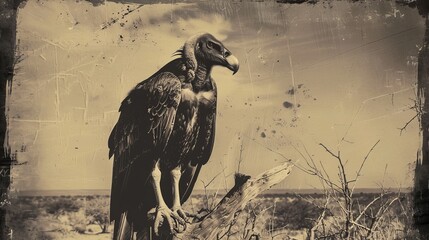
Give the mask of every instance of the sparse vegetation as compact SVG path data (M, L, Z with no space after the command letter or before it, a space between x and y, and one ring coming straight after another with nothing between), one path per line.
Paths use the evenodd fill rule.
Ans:
M45 240L56 239L80 239L86 236L89 240L97 234L97 239L110 239L110 234L103 234L109 232L110 223L108 222L109 200L109 196L21 196L13 198L10 211L10 225L13 230L13 239L41 239Z
M86 215L88 216L90 223L99 225L102 233L108 233L109 231L108 229L110 224L109 213L109 211L110 201L108 197L97 196L93 198L88 197L87 202L85 209Z
M322 187L321 192L309 194L294 194L290 193L276 194L263 194L254 199L239 212L232 213L234 217L232 221L220 228L217 239L307 239L311 240L318 239L418 239L417 231L412 228L412 194L408 192L395 192L384 189L381 184L378 192L374 193L357 192L356 185L366 162L377 145L377 141L363 158L362 163L353 176L347 173L347 165L343 160L340 151L334 152L324 145L320 144L326 151L329 157L336 160L337 166L338 172L337 176L329 176L322 162L318 162L305 150L301 155L305 161L305 166L296 167L319 179ZM109 196L50 196L42 197L38 196L30 197L13 198L11 216L12 229L18 229L14 239L91 239L95 236L99 239L110 239L109 204ZM220 175L216 176L208 182L203 182L204 188L203 194L195 194L188 200L184 206L190 217L199 222L208 213L214 210L223 196L217 191L209 191L208 188L213 180Z
M225 229L219 239L251 239L282 239L310 239L313 231L314 239L344 239L339 235L328 237L327 233L332 233L336 226L333 222L341 220L341 208L336 201L330 201L326 206L326 195L322 193L303 194L286 193L282 194L263 194L252 201L243 211L236 215L235 221ZM13 199L11 217L11 225L14 230L14 239L111 239L110 231L112 226L108 225L109 196L93 196L51 197L24 196ZM387 193L383 195L383 201L375 202L370 206L362 217L363 223L371 223L371 215L385 203L397 198L384 213L382 218L378 222L377 228L374 232L375 236L385 236L381 239L416 239L416 231L411 227L412 219L412 193L405 192L403 193ZM353 213L362 212L362 208L380 197L382 193L369 193L355 192L354 197ZM205 208L207 199L205 194L193 195L185 206L186 210L195 215L199 215L199 210ZM67 211L63 210L51 211L61 205L67 207ZM213 197L210 201L218 202L222 196ZM323 222L319 219L323 215ZM58 204L63 201L67 203ZM80 206L77 210L75 206Z

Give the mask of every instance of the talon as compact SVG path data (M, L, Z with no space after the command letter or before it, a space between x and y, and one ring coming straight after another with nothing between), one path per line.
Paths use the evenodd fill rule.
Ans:
M175 224L177 224L172 211L169 208L165 207L157 207L156 210L155 218L154 223L154 232L156 236L159 236L159 229L164 223L165 222L167 223L170 230L170 233L174 233L175 229ZM173 218L174 220L175 223L173 223ZM149 211L150 212L153 210Z
M184 218L183 220L180 216L180 215L173 211L172 212L172 216L176 221L177 222L182 225L185 224Z
M181 209L180 208L177 212L185 221L186 223L188 221L188 217L187 217L185 212Z
M188 219L185 213L181 207L173 207L172 210L173 216L178 224L176 229L175 230L179 233L180 233L185 231L187 227Z

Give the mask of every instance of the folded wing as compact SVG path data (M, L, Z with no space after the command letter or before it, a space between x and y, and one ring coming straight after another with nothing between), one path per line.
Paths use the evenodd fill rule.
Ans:
M121 215L125 212L136 212L143 206L147 209L155 206L155 199L151 187L145 186L152 170L155 162L165 148L169 140L174 124L176 113L181 97L181 84L179 79L174 74L168 73L161 73L137 85L129 94L122 103L120 109L120 117L109 138L109 157L114 156L111 198L111 209L110 214L111 220L117 220L121 221Z

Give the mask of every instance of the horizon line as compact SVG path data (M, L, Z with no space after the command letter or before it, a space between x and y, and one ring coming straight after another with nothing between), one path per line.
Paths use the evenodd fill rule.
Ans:
M17 190L8 192L11 194L15 194L19 196L63 196L70 195L68 196L87 195L110 195L110 189L37 189L33 190ZM298 189L282 188L278 188L274 189L269 189L260 194L274 194L299 193L304 194L319 193L323 193L324 188L302 188ZM411 187L403 188L387 188L383 189L374 187L374 188L368 187L370 188L355 188L354 192L357 193L361 192L364 193L378 193L383 191L394 192L403 192L405 193L413 191ZM219 190L217 189L194 189L194 194L201 194L205 192L212 192L217 191L221 193L225 193L228 192L224 189Z

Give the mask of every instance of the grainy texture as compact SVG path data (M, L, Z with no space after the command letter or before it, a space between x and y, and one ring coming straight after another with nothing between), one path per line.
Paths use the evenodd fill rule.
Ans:
M12 5L8 5L8 6L12 6L11 11L12 12L9 12L8 8L3 8L3 5L2 5L1 10L2 23L5 23L3 22L3 18L4 16L8 16L8 20L10 16L9 13L13 13L12 14L12 23L11 25L8 21L6 25L1 25L1 48L0 48L2 60L1 61L2 66L1 67L1 89L0 89L2 93L0 103L1 101L2 106L4 106L5 102L5 94L7 90L6 87L6 82L11 80L12 78L12 72L13 68L10 68L13 64L14 49L15 35L15 12L16 6L15 2L20 2L18 1L7 0L5 1L1 1L1 5L2 4L6 4L5 6L10 3L13 3L13 7ZM427 186L428 181L427 176L427 166L429 161L428 160L427 154L423 154L420 156L422 161L421 162L422 164L417 166L416 169L416 180L415 184L416 188L416 205L420 206L415 210L418 210L420 215L416 214L417 219L416 219L418 223L423 223L418 226L422 226L422 229L429 229L425 227L428 222L427 214L428 210L427 205L427 197L426 198L423 196L427 196ZM419 73L419 86L421 96L426 96L421 99L426 99L428 95L427 91L428 91L426 86L428 82L427 78L428 80L427 73L429 71L423 70L428 67L426 66L428 61L427 58L428 51L427 48L427 38L428 33L427 32L429 30L426 30L426 37L425 44L420 53L419 62L420 67L421 71ZM417 10L417 9L422 16L427 17L428 7L429 2L425 0L411 1L413 0L402 0L400 1L398 0L395 2L407 5L412 8L418 8L414 10L418 11ZM137 10L128 15L122 14L118 17L112 18L114 20L106 19L106 25L102 25L105 26L109 26L99 31L103 34L104 34L110 30L110 28L117 27L120 25L122 20L124 16L126 17L130 17L131 15L136 14ZM312 4L317 2L321 3L330 2L328 1L322 1L312 0L314 1L308 0L281 0L277 1L273 0L274 1L265 1L266 2L264 3L272 2L285 3L284 5L288 7L292 4L295 6L300 3L307 4ZM421 115L421 121L422 125L421 129L423 132L421 141L423 150L422 153L425 153L427 138L426 136L428 136L427 131L427 120L427 114L423 114L425 115ZM264 11L263 3L258 3L259 5L257 14L259 14L260 15L255 15L252 17L257 18L259 17L261 21L276 20L275 17L271 17L271 15L269 14L264 15ZM6 130L6 119L3 111L1 111L0 116L0 125L1 129L0 134L0 141L3 141L4 137L4 134ZM9 164L8 163L10 159L10 158L7 157L3 159L6 160L6 167L7 171L2 171L2 173L5 173L5 177L4 181L3 178L1 182L6 190L9 186L9 176L10 175L6 174L9 168ZM291 102L283 101L278 101L279 106L283 103L282 107L283 106L287 109L297 109L301 106L299 104L295 104L295 100L292 104L292 100ZM219 14L224 14L229 13L230 7L226 8L222 6L220 6L222 2L223 1L214 1L213 5L217 7L218 2L221 10L219 10ZM265 131L264 131L260 133L261 139L269 141L271 136L275 133L271 133L269 128L268 132L265 128ZM127 4L142 3L143 1L131 0L127 1L128 0L119 0L113 1L113 0L109 2L115 2L119 4ZM95 6L102 6L104 9L105 1L99 0L98 0L91 0L93 1L89 1ZM411 29L406 30L406 32L400 32L396 35L394 36L398 37L403 33L407 33L407 35L414 35L414 32L415 28L411 28ZM302 82L304 72L309 72L307 68L305 71L298 72L294 72L296 73L296 78L300 80ZM373 47L375 46L374 42L370 42L368 41L363 43L364 44L360 47L367 48ZM290 39L292 52L298 52L297 48L295 47L296 43L296 41L294 46L294 39L292 38ZM255 53L257 48L256 49L252 51L251 47L246 45L245 47L248 52L249 56L250 56ZM321 26L319 30L323 30L322 34L328 34L329 36L329 29L331 28L326 28L326 26ZM233 1L234 3L235 4L243 8L247 7L245 0L242 4L238 1ZM144 1L145 3L154 3L161 2L168 3L173 2L171 1ZM266 26L262 27L262 23L261 23L259 31L262 31L263 34L266 29L267 29ZM353 48L351 51L347 50L339 54L339 55L343 56L347 53L353 52ZM83 18L78 24L78 22L74 23L79 26L83 25L85 23ZM342 30L337 28L336 28L332 28L337 35ZM388 46L384 45L383 45L382 49L386 50L386 52L391 50ZM428 105L425 101L424 108L421 110L425 110L422 112L427 112ZM237 102L232 100L231 102L233 102L235 111L237 111ZM414 159L409 159L409 157L403 157L404 161L410 162ZM294 53L293 59L295 62L299 62L299 57L297 61L296 55L298 54ZM387 39L385 38L379 38L379 40L377 40L377 38L368 38L368 40L371 40L376 39L376 40L373 41L379 41L381 39ZM336 69L332 72L338 73L337 72L341 73L341 69ZM293 30L292 24L288 25L289 23L284 23ZM46 162L50 163L48 158L44 158L43 161ZM295 98L295 94L293 94L293 90L289 95ZM30 183L34 185L35 180L31 179ZM5 220L1 219L2 226L4 226ZM369 32L369 30L365 29L363 29L363 33ZM368 1L349 1L352 2L361 2L363 3ZM235 12L233 10L237 11L237 9L233 8L231 8L231 12ZM319 96L317 96L318 99L322 99L323 102L323 97ZM311 5L307 6L310 8L314 8L315 7ZM253 14L253 12L249 11L248 10L249 15ZM333 48L334 52L340 48ZM5 64L9 66L9 67L3 67L3 64ZM89 127L92 127L93 130L94 128L89 122ZM173 13L171 16L171 21L173 21ZM261 63L263 59L263 57L265 56L261 55ZM396 163L396 159L391 159L393 160L391 161ZM62 169L56 169L54 170L63 173L60 171L58 171ZM281 59L280 63L284 63L283 59ZM357 85L359 88L359 81L354 81L358 83ZM228 116L228 112L227 112L223 115ZM97 82L93 80L95 79L91 79L91 82ZM393 104L393 93L392 95L392 106ZM32 58L30 62L31 62L35 63ZM311 88L312 91L315 91L315 88ZM61 50L59 50L60 56L61 58ZM311 115L312 119L314 119L314 115ZM290 134L291 130L288 130L288 134ZM45 57L41 55L40 58L45 58ZM107 12L109 11L109 8L106 8ZM249 32L245 31L243 32L246 34ZM331 59L336 59L335 57L331 57ZM323 73L320 73L320 76L323 76ZM285 74L281 74L279 75L286 76ZM357 140L361 141L362 137ZM223 150L224 146L225 145L221 145ZM180 2L182 1L172 1L174 2ZM426 27L427 29L428 25L426 22ZM371 59L375 59L378 57L373 57L375 58L371 58ZM254 79L256 75L254 71ZM361 7L362 6L356 5L357 7ZM128 9L127 13L131 12ZM399 51L395 54L400 54ZM153 68L147 67L148 69L152 69ZM82 129L87 130L87 127ZM255 31L259 29L256 27ZM123 81L121 75L121 82ZM255 103L253 102L253 106L255 106ZM39 127L40 125L40 118L39 120ZM323 129L323 122L321 125ZM19 138L17 142L21 141ZM264 2L264 1L256 1L259 2ZM260 50L259 48L258 53L260 52L261 48ZM274 101L271 97L270 100ZM96 155L97 154L94 154L94 159ZM243 24L244 21L239 24ZM357 32L360 29L356 29ZM124 35L127 40L127 36ZM334 41L337 38L333 38ZM143 45L147 45L145 42ZM4 62L3 59L7 59ZM250 64L252 64L252 61L250 61ZM326 86L329 83L325 83ZM84 164L87 164L86 160ZM331 32L331 34L335 34L334 33ZM107 54L109 58L109 53ZM273 65L273 70L274 68L274 63ZM248 106L246 102L246 107ZM277 129L277 134L279 133ZM279 8L279 10L282 10L282 9ZM329 24L329 21L326 23ZM305 104L302 105L305 107ZM425 191L420 191L420 190L424 190ZM229 4L224 4L226 5L230 4L227 2ZM121 34L121 38L122 40L122 36ZM395 47L395 49L399 49L397 48ZM6 58L2 57L6 56ZM326 59L322 59L323 61ZM277 69L276 67L276 71L278 71ZM111 74L112 76L115 74ZM219 143L217 144L221 144L223 143ZM356 144L352 146L356 146ZM75 149L77 150L77 146ZM91 163L89 160L89 164ZM123 34L122 32L119 33ZM293 33L292 35L289 36L293 36ZM406 38L404 41L407 40ZM369 57L367 60L370 59ZM19 119L15 120L18 121ZM277 149L272 148L275 150ZM392 165L388 166L391 167ZM282 29L281 26L280 29ZM319 44L318 41L317 44ZM264 50L263 47L262 50ZM358 66L355 67L358 68ZM249 153L246 154L249 155ZM1 155L4 156L4 154ZM207 2L209 1L204 1ZM49 2L52 3L54 2ZM295 9L290 9L293 10ZM326 14L325 17L327 16ZM323 18L322 21L323 23ZM402 28L397 28L400 29ZM262 52L265 54L263 51ZM292 61L292 56L291 59ZM284 104L287 103L289 104ZM257 111L252 111L255 112ZM416 141L417 143L417 138ZM227 141L222 141L225 142ZM2 151L3 153L3 148ZM87 159L89 158L84 158ZM81 172L83 171L78 171Z
M419 153L416 165L415 174L414 199L414 213L415 223L420 232L422 238L426 240L429 236L429 154L429 149L428 145L429 141L429 101L427 100L429 97L429 18L428 14L429 6L429 1L418 0L417 5L419 12L426 20L426 26L425 35L423 41L423 45L419 53L418 66L418 78L417 82L418 88L418 114L420 118L421 144L421 150Z
M11 92L11 87L14 70L15 56L16 21L16 14L17 8L21 1L19 0L7 0L3 1L0 1L0 107L0 187L0 239L11 239L11 230L8 226L7 208L9 204L8 193L11 181L10 172L13 161L11 158L7 132L8 132L8 126L6 114L8 110L8 106L6 106L7 97Z

